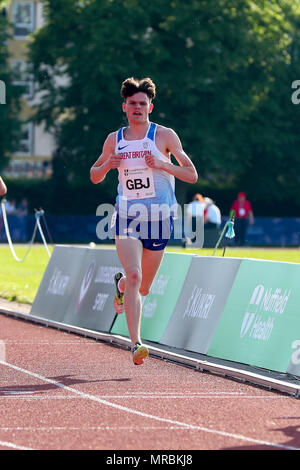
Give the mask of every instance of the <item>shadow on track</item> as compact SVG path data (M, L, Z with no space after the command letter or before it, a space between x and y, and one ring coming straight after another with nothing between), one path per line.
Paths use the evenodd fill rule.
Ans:
M300 449L300 425L296 425L294 426L288 426L286 427L273 429L272 431L276 432L280 431L282 433L287 437L291 439L284 443L277 443L283 446L289 451L289 448ZM285 450L282 448L277 448L272 446L264 445L254 445L250 446L237 446L221 449L224 450L271 450L269 449L276 450ZM297 418L292 418L295 419Z
M12 386L0 387L0 396L4 396L13 395L14 393L19 395L23 392L24 394L32 392L33 393L37 392L37 393L50 391L51 390L57 390L58 388L56 384L44 383L46 384L34 385ZM115 378L107 379L91 380L77 379L70 375L62 375L64 376L50 377L48 378L60 384L65 386L69 386L77 384L93 383L110 382L128 382L132 380L129 378Z

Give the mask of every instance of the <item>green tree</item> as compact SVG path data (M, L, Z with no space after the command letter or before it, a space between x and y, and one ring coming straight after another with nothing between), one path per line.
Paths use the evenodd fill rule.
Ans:
M16 146L18 141L20 129L20 122L18 118L21 104L20 99L22 91L21 89L13 86L12 81L12 72L9 65L9 55L7 47L7 42L9 38L9 25L6 16L5 4L7 3L0 0L0 79L5 85L6 104L0 105L0 170L8 165L10 153L16 150Z
M293 90L291 86L294 81L300 77L300 10L299 3L281 2L281 8L277 6L276 14L281 14L282 27L276 32L279 46L268 75L269 81L265 94L259 102L259 105L249 124L248 140L250 149L250 157L240 179L241 183L252 192L253 196L266 202L272 202L276 205L285 201L292 201L299 206L299 202L300 164L299 152L300 144L299 124L300 114L300 106L294 105L291 99ZM275 27L271 17L265 16L264 21L268 31Z
M250 193L256 191L264 198L267 192L274 194L279 187L284 188L286 175L297 185L300 164L295 147L298 143L296 128L298 110L290 102L290 88L292 79L300 78L298 66L292 59L292 51L298 40L296 36L299 9L294 2L286 0L191 0L184 2L177 0L88 0L79 2L75 0L44 0L48 20L46 26L36 33L30 56L43 97L37 109L37 119L46 121L56 134L60 151L57 165L76 180L89 182L89 167L99 155L105 136L125 123L120 104L119 93L121 82L129 76L151 76L157 85L158 91L152 119L175 130L179 135L187 152L196 164L202 187L210 185L226 187L242 184ZM287 142L296 172L289 171L286 162L286 146ZM110 173L103 187L113 197L112 185L113 177ZM179 199L185 202L185 192L179 193ZM187 186L178 184L180 190Z

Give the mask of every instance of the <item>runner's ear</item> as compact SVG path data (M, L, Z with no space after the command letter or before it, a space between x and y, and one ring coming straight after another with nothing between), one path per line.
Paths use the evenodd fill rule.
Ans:
M123 102L122 105L123 112L125 112L125 108L126 104L127 103Z
M149 113L151 113L153 109L154 105L153 107L153 103L151 103L149 107Z

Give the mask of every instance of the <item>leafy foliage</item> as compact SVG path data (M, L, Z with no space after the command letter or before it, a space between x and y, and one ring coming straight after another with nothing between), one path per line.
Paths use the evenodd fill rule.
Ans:
M200 176L200 184L218 187L240 187L254 197L270 199L295 196L298 190L300 169L298 120L300 108L291 103L291 82L300 77L299 52L299 2L284 0L191 0L184 2L177 0L66 0L44 0L48 21L44 28L36 32L30 55L43 98L37 109L37 120L43 120L56 133L59 145L58 165L66 175L81 182L89 180L89 168L99 155L107 134L125 123L119 96L120 83L129 76L143 77L149 76L157 83L158 92L152 119L160 124L171 127L177 132L186 151L194 161ZM106 190L110 190L114 177L110 173L104 183Z
M20 127L19 115L21 102L20 98L22 91L20 88L12 85L12 75L9 64L9 56L7 48L7 43L9 36L9 26L6 17L3 12L3 8L4 2L0 2L0 80L4 82L5 86L6 104L0 105L0 170L4 168L8 164L9 154L15 150L19 135Z

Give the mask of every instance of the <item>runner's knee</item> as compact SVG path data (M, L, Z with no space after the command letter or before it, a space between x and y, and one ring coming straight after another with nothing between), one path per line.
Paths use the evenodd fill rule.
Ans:
M129 285L132 287L139 287L141 284L142 278L142 274L140 269L138 268L132 268L126 271L126 283L127 287Z

